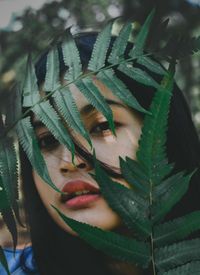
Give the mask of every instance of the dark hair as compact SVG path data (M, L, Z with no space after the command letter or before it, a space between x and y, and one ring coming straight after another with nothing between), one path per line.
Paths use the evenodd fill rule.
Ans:
M40 275L62 275L66 274L70 275L89 274L101 275L112 274L106 269L104 254L97 251L80 239L72 236L60 229L50 217L39 196L32 178L32 168L26 156L21 149L22 172L22 176L24 184L23 189L25 197L25 203L31 235L34 252L39 269ZM169 119L167 135L167 143L166 145L169 162L175 163L175 167L174 171L186 170L187 172L192 171L200 165L200 143L194 126L191 117L190 112L184 97L179 88L175 85L174 91L170 107ZM172 212L167 216L167 220L195 210L199 209L200 174L198 170L192 178L188 192L174 208ZM148 108L154 95L154 89L141 85L115 69L117 76L122 80L144 108ZM90 57L93 46L96 39L96 33L87 33L76 37L76 42L80 52L82 64L86 65ZM36 65L36 72L39 84L44 81L46 70L46 62L47 52L41 58ZM90 155L76 143L76 149L78 154L89 161L91 161ZM60 64L60 70L61 72L67 69L64 65L61 50L59 50ZM110 174L112 169L105 165ZM154 79L159 77L153 74ZM111 174L116 177L119 175Z

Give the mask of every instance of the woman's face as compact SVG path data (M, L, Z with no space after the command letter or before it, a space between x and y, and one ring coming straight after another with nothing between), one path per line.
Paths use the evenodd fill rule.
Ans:
M90 134L91 140L96 153L96 158L112 167L114 169L119 172L119 156L123 157L128 156L135 159L138 146L138 142L141 132L142 119L138 114L123 104L121 100L114 96L111 91L102 84L99 80L94 78L93 80L104 96L112 109L116 130L116 138L108 128L108 124L104 116L90 105L86 98L81 93L76 86L71 85L70 89L74 98L82 118L84 124ZM53 220L62 228L71 234L76 235L61 219L51 205L52 204L67 216L81 222L87 223L91 225L99 227L106 230L114 230L121 226L121 220L117 214L110 208L101 194L87 194L79 195L67 200L43 181L37 173L33 169L33 178L40 197ZM91 186L99 189L98 183L88 174L95 171L86 160L80 158L79 156L75 156L75 167L71 161L71 152L63 145L58 143L52 136L48 129L39 123L35 123L36 134L52 180L59 189L65 191L71 184L73 191L79 191L84 181ZM80 144L84 146L91 154L92 152L89 145L82 136L73 131L72 132ZM129 187L128 183L123 179L116 179L123 185ZM34 123L38 119L34 117ZM82 188L87 191L85 186Z

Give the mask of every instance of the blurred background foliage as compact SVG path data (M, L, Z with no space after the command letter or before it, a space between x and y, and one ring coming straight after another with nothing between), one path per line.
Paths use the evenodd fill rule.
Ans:
M159 32L160 23L167 18L170 18L169 25L169 31L163 35L166 37L172 37L172 45L174 36L175 40L179 35L183 34L186 40L191 35L196 36L200 36L200 0L138 0L100 0L96 1L92 0L70 0L50 1L40 0L45 3L37 10L30 7L25 8L22 12L14 13L10 22L6 28L0 30L0 101L2 106L12 90L11 89L16 80L22 79L25 71L26 54L30 51L34 52L36 58L48 45L51 40L64 31L67 27L72 26L72 32L75 33L85 30L99 29L108 20L115 17L122 16L124 20L133 19L142 23L153 6L157 6L157 15L154 21L154 25L152 28L152 34L157 33L152 36L151 42L155 46L158 41L163 39L162 31ZM192 111L194 121L200 135L200 78L199 74L200 64L200 56L198 51L194 56L187 56L179 62L177 74L177 80L178 84L185 94L186 97ZM158 31L154 32L157 27Z

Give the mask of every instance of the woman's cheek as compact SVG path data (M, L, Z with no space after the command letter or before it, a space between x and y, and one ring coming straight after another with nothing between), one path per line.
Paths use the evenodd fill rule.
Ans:
M124 128L120 130L118 130L117 135L117 139L115 136L111 135L106 136L102 138L96 138L92 140L94 148L95 148L96 156L99 160L113 166L119 167L119 156L123 158L127 156L128 156L135 159L136 157L136 152L138 148L138 140L140 135L140 131L136 131L130 127L128 128Z

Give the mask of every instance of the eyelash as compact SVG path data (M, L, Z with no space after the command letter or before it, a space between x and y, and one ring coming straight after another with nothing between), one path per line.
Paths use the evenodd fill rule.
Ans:
M38 138L38 142L40 149L44 149L51 150L55 149L59 144L59 143L51 133L46 133L44 134L39 137ZM48 144L43 144L43 142L45 142Z
M38 142L40 149L49 150L49 151L54 149L60 144L50 132L48 132L38 137ZM90 131L90 134L94 136L103 136L109 131L111 134L111 131L109 127L109 123L107 121L103 121L105 122L99 123L93 127L92 128ZM116 130L122 126L122 124L118 122L114 122ZM100 128L101 129L97 131L98 128Z
M102 136L106 133L104 132L108 132L108 130L111 134L110 126L109 128L109 123L106 121L103 122L98 124L91 128L93 129L90 130L90 134L92 134L96 136L100 135ZM122 126L122 124L118 122L115 122L114 120L115 128L117 129ZM95 129L99 128L98 127L100 128L100 132L96 133L95 134Z

